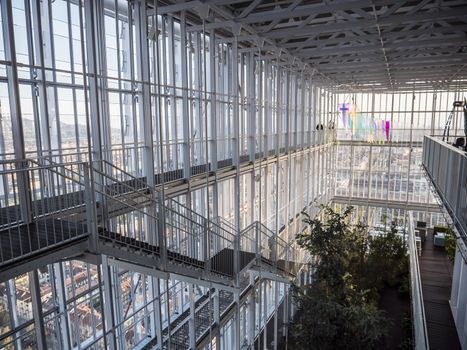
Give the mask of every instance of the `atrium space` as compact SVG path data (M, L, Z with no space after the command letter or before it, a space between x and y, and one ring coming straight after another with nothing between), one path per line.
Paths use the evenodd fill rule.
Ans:
M79 350L89 349L264 350L296 349L297 321L306 311L297 300L297 290L312 290L319 256L298 238L316 233L310 220L326 221L326 212L341 216L351 207L345 221L352 230L362 224L365 243L393 235L403 243L405 280L385 289L378 305L393 319L387 348L448 349L467 349L467 0L0 0L0 350L52 349ZM320 349L320 342L310 341L308 349ZM385 304L393 295L398 302ZM381 341L368 348L382 348Z

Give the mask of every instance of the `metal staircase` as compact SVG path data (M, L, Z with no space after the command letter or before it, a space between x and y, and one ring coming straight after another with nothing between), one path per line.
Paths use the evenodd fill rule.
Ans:
M97 211L98 235L97 252L148 266L155 266L163 271L182 275L235 287L238 282L238 276L248 269L254 267L269 271L272 274L286 278L293 277L292 258L294 254L292 247L282 240L274 237L274 233L257 222L240 232L223 220L209 220L191 209L172 199L162 199L160 193L143 181L129 174L109 163L104 162L102 172L96 165L91 168L95 181L93 193L102 195L103 203ZM137 225L127 225L133 220ZM145 262L150 258L153 262ZM135 262L135 255L139 256Z
M259 222L254 222L241 232L221 218L210 220L172 199L162 198L161 194L143 180L107 162L82 162L59 164L44 159L39 162L32 160L0 163L0 174L2 182L2 208L0 214L0 281L13 277L12 273L20 273L58 260L57 256L63 259L76 257L83 253L102 254L140 266L149 267L165 273L182 275L239 289L239 276L247 270L260 270L281 281L292 279L300 265L299 249L281 239ZM49 254L55 250L58 255Z
M74 172L66 172L64 166L52 165L44 165L32 160L21 161L0 161L0 282L9 279L38 267L67 258L72 258L80 254L88 247L89 241L88 226L82 218L85 211L85 186L72 174L81 172L85 163L71 163L66 166Z
M149 186L144 178L139 178L107 162L82 162L58 164L42 158L42 161L0 162L0 282L35 268L64 259L78 259L92 255L100 258L103 254L115 261L124 263L134 271L146 274L153 272L155 277L191 279L194 284L210 286L207 293L197 298L194 308L194 337L200 345L211 332L229 317L235 304L234 294L238 293L241 303L251 290L251 277L258 283L263 278L287 283L294 278L305 259L301 250L285 241L259 222L253 222L241 231L220 217L209 220L176 200L163 198L156 188ZM162 347L188 349L191 313L186 309L162 331ZM218 304L219 324L214 321L213 314L214 298ZM151 349L159 339L148 339L145 348Z

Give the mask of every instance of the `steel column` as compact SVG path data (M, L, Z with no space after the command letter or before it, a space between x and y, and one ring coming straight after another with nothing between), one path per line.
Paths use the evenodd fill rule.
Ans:
M39 278L37 269L29 272L29 284L31 295L32 312L33 314L35 333L37 349L41 350L46 350L47 348L46 336L45 332L44 323L40 286Z
M19 161L27 158L25 148L20 96L17 57L15 44L14 25L12 7L11 1L1 1L0 6L1 6L2 24L5 60L11 63L5 66L8 85L12 135L14 140L13 147L15 159ZM21 218L24 222L29 223L32 219L32 209L29 180L26 172L20 171L18 175L19 202ZM21 161L14 165L18 170L26 167Z

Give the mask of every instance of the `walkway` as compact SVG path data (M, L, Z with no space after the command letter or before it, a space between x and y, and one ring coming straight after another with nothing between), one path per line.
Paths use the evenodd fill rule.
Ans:
M422 254L419 259L420 272L421 276L425 311L427 327L430 349L448 349L452 350L461 349L451 311L449 303L452 279L452 266L445 253L444 249L433 246L433 231L431 228L427 234L427 238L422 248Z

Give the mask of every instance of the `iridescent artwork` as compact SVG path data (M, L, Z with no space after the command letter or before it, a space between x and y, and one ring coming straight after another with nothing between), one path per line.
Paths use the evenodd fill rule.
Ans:
M390 138L390 132L391 124L390 120L386 120L384 121L385 123L385 131L386 141L389 142Z
M347 103L343 103L339 104L339 109L341 116L342 123L344 127L344 129L347 125L347 121L349 109L349 104Z
M352 135L354 139L363 140L372 143L380 143L389 142L390 139L391 121L386 119L380 120L374 119L373 117L359 113L356 105L349 103L340 103L338 106L341 122L341 127L348 133Z

